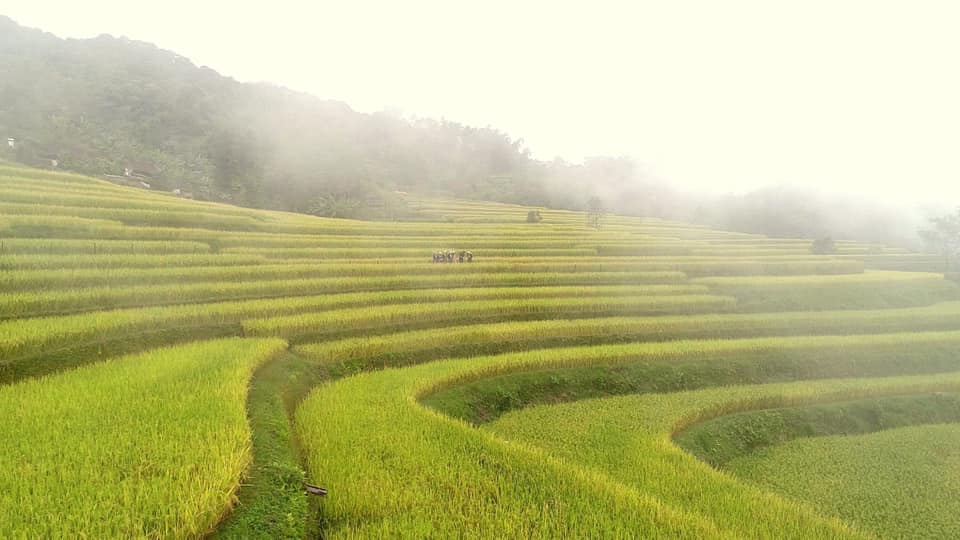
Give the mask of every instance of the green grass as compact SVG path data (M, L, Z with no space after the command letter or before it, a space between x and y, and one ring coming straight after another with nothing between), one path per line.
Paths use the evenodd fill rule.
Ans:
M293 315L244 321L243 325L246 335L279 336L300 341L326 337L332 337L362 333L383 333L389 330L433 326L462 324L468 322L534 319L597 317L630 314L658 314L699 313L731 310L735 304L730 297L700 295L678 296L646 296L599 298L561 298L483 301L468 301L456 303L408 304L339 310L330 312Z
M707 285L717 294L736 296L740 310L747 311L810 311L836 309L884 309L927 305L937 302L960 299L960 287L944 278L941 274L885 271L871 271L863 274L838 275L729 277L696 278L695 283Z
M317 536L316 523L311 523L314 512L303 488L305 477L293 440L289 418L306 389L320 381L322 376L312 365L293 355L286 354L260 368L255 375L251 384L248 405L248 413L253 434L252 441L253 463L237 502L238 511L233 512L218 527L212 537L223 539L252 539L303 538Z
M74 315L0 321L0 374L4 375L22 360L83 343L95 344L99 340L121 338L153 331L183 329L189 338L191 328L232 326L239 333L239 325L242 320L358 306L411 302L492 299L544 298L569 296L582 297L612 295L650 295L653 300L657 295L700 291L682 286L676 289L667 285L632 287L565 287L481 289L473 288L420 291L395 291L278 298L92 312ZM11 380L4 376L0 380Z
M681 273L635 273L611 272L607 273L531 274L462 274L431 276L405 276L324 278L251 281L182 283L112 287L108 286L46 291L30 291L0 294L0 317L5 318L61 314L87 310L105 310L137 306L214 302L220 300L270 298L339 293L421 289L496 287L522 287L595 285L676 284L683 282Z
M86 211L74 211L69 214L82 217L99 216L114 216L119 221L128 216L137 216L131 210L139 211L148 216L153 212L161 211L166 214L178 216L178 212L192 212L201 214L194 219L202 222L214 216L247 218L254 217L259 221L264 221L264 213L251 210L246 210L226 205L181 200L156 193L151 193L139 190L119 189L110 184L105 184L111 188L104 188L103 182L89 186L63 186L53 187L38 185L44 189L31 189L18 186L12 187L8 185L0 187L0 195L5 204L20 204L11 208L17 213L30 213L30 207L38 208L35 212L47 215L58 214L57 207L80 208L89 208L94 210ZM52 211L46 208L53 207Z
M960 506L960 424L907 427L863 435L822 437L794 440L782 445L761 450L730 462L727 467L732 473L761 487L810 504L823 514L836 516L880 538L955 538L960 536L960 523L956 519Z
M404 369L361 374L318 388L297 411L298 432L308 448L309 474L325 481L333 492L343 494L324 503L327 530L332 537L382 533L430 535L495 527L510 535L554 536L569 534L572 521L622 535L620 509L583 486L578 497L559 484L595 471L574 467L564 458L560 460L526 445L491 446L492 440L462 424L420 408L415 400L463 383L520 370L636 362L640 354L655 359L746 351L794 345L801 352L813 343L827 350L846 350L859 343L869 343L880 349L902 344L907 353L931 336L915 335L667 343L552 350L436 362ZM709 523L726 532L701 535L770 536L776 531L787 537L841 537L852 533L835 522L822 520L807 509L710 473L706 465L682 453L668 442L671 430L709 414L776 401L792 392L799 399L818 399L844 395L960 384L957 374L920 377L892 377L864 383L859 380L745 387L735 393L725 388L708 390L703 399L676 400L650 411L636 405L621 408L627 419L656 418L660 427L644 453L631 452L629 462L658 488L644 484L639 492L658 495L659 504L700 515L690 522ZM585 413L597 412L597 419L572 424L567 417L539 425L562 440L573 440L580 429L613 425L605 419L611 411L597 411L594 402L580 402ZM542 507L559 494L565 502L560 514L537 532L515 528L525 523L524 509ZM590 446L591 452L613 458L620 451L599 443ZM620 426L616 434L630 438L637 430ZM437 512L447 516L440 524L427 519ZM523 430L532 436L542 430L525 423ZM863 354L862 362L877 361L874 354Z
M143 268L147 269L166 268L220 266L243 266L264 263L263 257L252 255L241 255L205 254L180 254L176 256L143 254L108 254L76 256L72 255L0 255L0 270L11 271L3 275L5 280L21 272L30 271L52 271L58 273L76 269L116 270L130 268Z
M446 357L476 356L511 351L555 347L694 339L827 334L844 335L904 331L960 330L960 303L954 302L918 308L836 311L811 313L717 314L644 317L609 317L593 319L517 321L469 325L400 332L379 336L367 336L315 343L302 343L295 348L301 353L314 359L333 359L344 364L343 369L350 370L352 366L393 366Z
M267 265L261 257L246 255L205 255L184 255L184 261L170 266L147 267L144 262L129 261L144 267L120 267L104 268L93 261L87 262L91 267L47 269L45 260L52 258L54 264L62 259L56 256L32 257L26 261L21 257L0 260L0 265L28 264L37 261L34 268L6 272L0 276L0 290L17 291L40 289L92 287L109 285L113 286L214 281L248 281L329 277L349 277L496 274L565 273L672 273L679 278L687 271L699 275L710 274L793 273L809 267L805 262L785 262L781 264L748 263L744 264L629 261L555 263L551 262L443 264L404 261L388 265L381 263L324 263L320 261L297 260L296 264L271 262ZM816 268L827 274L859 270L846 263L829 262L829 264L817 263ZM122 255L108 258L116 264L127 262ZM637 276L639 282L645 276Z
M0 516L1 537L162 537L185 538L489 537L846 538L860 535L845 520L723 474L675 446L671 436L700 433L699 441L740 441L745 430L756 435L751 451L802 435L895 426L891 419L946 419L953 409L928 392L957 390L960 288L936 275L867 271L863 268L932 269L932 258L882 246L843 241L838 256L810 255L809 240L768 238L651 218L608 216L601 230L586 228L583 213L541 208L545 222L527 225L524 206L409 196L412 222L371 222L331 219L198 202L60 172L30 170L0 165L0 396L8 412L0 453L1 505L19 509ZM471 249L478 258L470 266L428 263L432 249ZM303 480L331 488L325 500L304 495ZM909 406L891 405L900 393L927 396Z
M71 221L89 225L82 230L68 231L71 236L109 238L149 237L151 229L145 230L136 226L156 228L173 227L201 227L206 229L236 231L252 231L262 228L262 222L250 217L226 214L208 213L177 209L158 205L152 208L147 203L145 208L112 208L72 206L23 205L0 203L0 212L9 214L10 227L6 230L0 230L0 234L7 235L20 234L24 236L37 236L53 232L63 234L62 226ZM117 204L138 205L121 200ZM127 229L122 225L135 226Z
M620 274L631 273L637 282L678 281L685 275L676 272L664 265L650 269L646 264L617 263L605 265L571 264L512 265L504 264L403 264L395 265L373 264L323 264L316 262L312 264L271 264L199 266L164 268L143 268L40 270L5 272L0 278L0 291L14 291L88 288L102 286L156 285L167 283L210 282L262 281L334 277L414 276L429 275L521 274L552 274L581 273L594 274L604 272ZM639 271L650 275L639 275Z
M698 420L748 409L822 402L882 395L942 390L955 392L960 386L960 373L930 376L841 379L812 382L725 387L673 393L658 393L580 401L563 405L535 407L507 414L486 427L492 434L520 445L537 447L564 461L599 472L660 499L665 504L696 509L744 537L775 538L821 538L827 536L802 523L796 516L815 511L806 503L780 497L716 471L672 444L670 434Z
M247 254L257 254L277 259L296 258L331 259L362 258L384 258L389 256L408 257L420 256L428 261L432 248L399 248L388 250L384 250L364 248L224 248L224 253ZM578 248L534 248L530 249L520 248L483 248L473 250L476 257L542 256L597 256L596 249Z
M444 420L425 410L405 406L404 391L410 386L394 379L361 377L326 387L346 390L317 393L298 409L298 432L307 447L310 476L324 483L332 493L323 504L324 537L454 537L466 534L512 538L550 538L573 537L587 530L622 537L637 535L644 537L707 538L720 536L711 524L665 508L644 495L626 490L607 479L569 468L540 452L508 448L466 426Z
M952 423L960 422L960 395L937 393L931 394L886 397L863 400L751 411L723 416L695 425L675 435L674 440L683 448L716 467L723 467L733 460L738 460L765 448L787 443L798 438L861 434L913 425ZM918 348L917 353L925 352Z
M538 404L577 400L611 395L682 391L724 385L773 383L787 381L848 377L876 377L909 374L950 372L960 369L960 362L955 353L960 341L960 332L932 332L909 334L885 334L839 337L800 337L733 339L714 341L677 341L654 344L633 344L570 348L534 351L542 357L553 354L560 365L461 380L430 392L423 400L425 404L453 417L473 423L489 422L512 410ZM507 359L523 357L520 353Z
M250 462L250 434L244 407L248 382L254 370L283 349L281 340L233 340L193 344L127 357L61 374L0 388L0 407L8 412L0 417L0 501L8 511L0 512L0 535L6 537L91 538L172 537L197 537L210 530L229 509L240 479Z
M881 270L913 271L920 272L937 272L942 273L945 269L946 265L943 257L937 255L923 254L885 254L871 255L845 255L838 257L842 259L863 261L867 268Z
M197 242L175 241L156 241L98 240L50 239L39 238L1 238L0 243L0 255L43 254L62 254L85 255L110 254L165 254L169 255L180 254L207 253L210 249L208 245Z

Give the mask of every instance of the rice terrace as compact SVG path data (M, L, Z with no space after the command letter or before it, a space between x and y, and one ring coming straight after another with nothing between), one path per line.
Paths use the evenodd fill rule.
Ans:
M587 227L582 213L538 208L542 222L526 223L529 208L496 203L407 196L417 220L391 223L323 218L192 201L76 175L4 164L0 169L0 480L0 538L581 538L957 538L960 532L960 286L944 277L941 258L875 245L838 241L836 254L813 255L808 242L729 232L651 218L606 216L601 228ZM473 261L434 262L432 252L470 250Z

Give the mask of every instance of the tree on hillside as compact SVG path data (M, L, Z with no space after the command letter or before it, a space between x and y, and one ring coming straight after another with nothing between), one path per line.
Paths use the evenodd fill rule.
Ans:
M363 204L359 199L353 197L349 194L343 193L330 193L314 197L308 204L308 213L322 217L355 219L360 218Z
M603 202L599 197L593 196L588 200L587 205L586 221L588 226L597 229L601 227L603 219L605 215L605 208Z
M542 221L542 216L539 210L528 210L526 221L529 223L538 223Z
M811 253L821 255L833 254L837 252L837 248L835 242L831 236L828 235L815 239L810 247Z
M258 155L260 151L259 144L254 133L248 130L243 131L224 129L213 134L210 138L207 149L213 166L214 185L227 200L237 203L255 205L261 202L262 178L263 173L261 161Z
M954 213L938 217L930 218L930 228L921 230L920 234L930 249L944 258L945 272L949 273L954 271L960 258L960 208Z
M402 193L394 191L395 192L382 192L379 194L382 218L388 221L398 221L409 217L413 213Z

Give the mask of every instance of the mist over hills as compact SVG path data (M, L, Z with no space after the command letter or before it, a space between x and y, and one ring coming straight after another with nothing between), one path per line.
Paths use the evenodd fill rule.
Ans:
M56 166L89 174L144 175L153 189L180 190L199 198L247 206L362 219L402 219L405 211L396 191L583 210L592 198L610 212L682 219L729 229L791 237L831 236L905 245L915 242L914 222L908 215L859 203L831 200L799 190L769 189L745 195L707 196L685 193L646 173L641 164L627 157L596 157L579 164L533 159L525 142L491 127L476 128L445 120L400 117L387 113L359 113L345 104L266 84L239 82L148 43L104 35L91 39L63 39L0 17L0 139L14 138L14 146L2 145L1 157L36 166ZM557 129L577 129L564 123L563 111L557 111ZM322 59L305 69L324 69Z

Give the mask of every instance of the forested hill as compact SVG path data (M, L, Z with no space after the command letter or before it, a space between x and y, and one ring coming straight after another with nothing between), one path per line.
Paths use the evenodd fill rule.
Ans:
M244 205L352 217L390 205L369 204L370 200L388 198L395 190L441 193L459 197L582 209L590 197L587 180L618 160L593 162L594 171L562 163L544 163L531 159L522 142L492 128L474 128L447 121L402 119L385 113L361 114L341 102L324 100L271 85L241 83L151 44L103 35L92 39L61 39L51 34L21 26L0 15L0 138L15 138L15 148L3 145L6 158L46 167L55 159L60 167L92 174L123 174L126 168L149 176L155 188L187 190L199 198L227 201ZM323 69L321 61L304 69Z
M915 227L901 216L865 204L823 199L806 192L771 190L719 198L677 193L666 184L649 178L638 164L627 158L590 158L582 164L533 160L523 142L493 128L475 128L448 121L402 118L385 113L362 114L344 104L265 84L241 83L153 45L124 38L62 39L42 31L22 27L0 14L0 158L47 168L55 160L60 168L96 175L143 175L154 189L187 191L196 198L327 216L369 219L405 219L407 210L396 191L578 210L598 205L613 213L685 220L730 230L800 238L826 235L898 245L916 243ZM577 129L565 124L563 111L558 111L556 129ZM303 69L323 69L322 60Z

